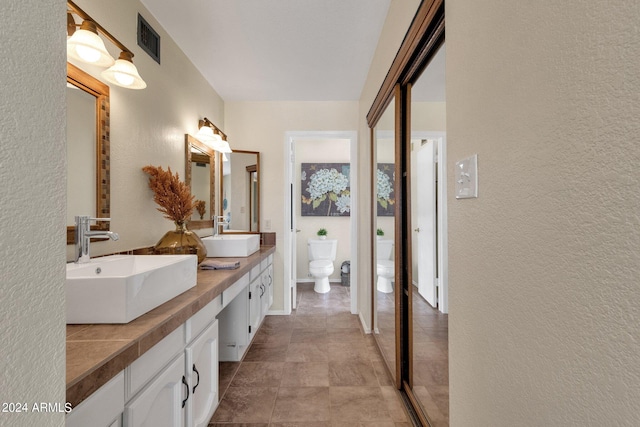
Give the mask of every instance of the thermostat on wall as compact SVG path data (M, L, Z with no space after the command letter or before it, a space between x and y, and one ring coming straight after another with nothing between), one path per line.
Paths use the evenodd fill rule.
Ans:
M477 168L477 154L456 162L455 171L455 178L456 182L455 186L456 190L456 199L473 198L477 198L478 189Z

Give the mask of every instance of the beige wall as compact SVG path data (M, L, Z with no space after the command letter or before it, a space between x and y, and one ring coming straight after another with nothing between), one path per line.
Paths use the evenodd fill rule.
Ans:
M261 183L261 231L276 231L277 245L274 262L275 285L273 311L284 310L284 301L283 282L285 215L283 211L284 195L284 155L285 133L291 131L353 131L358 125L358 102L292 102L225 102L225 131L229 136L229 141L233 149L260 151ZM266 228L267 221L271 223L270 229Z
M298 280L314 281L309 276L309 265L307 239L317 239L317 231L321 228L325 228L328 233L327 238L337 240L336 260L334 262L334 272L330 277L331 281L341 281L340 267L342 262L351 258L351 234L350 217L300 216L300 194L309 194L304 192L306 186L301 184L301 163L350 163L350 141L343 139L302 139L295 142L295 157L296 161L294 173L296 178L295 208L297 213L296 228L301 231L296 234L297 242L296 272Z
M140 247L153 246L165 232L173 228L173 224L157 211L152 192L147 186L148 176L141 171L142 167L149 164L156 166L169 167L184 180L185 168L185 133L195 135L199 118L207 117L222 129L224 122L224 102L139 1L120 0L105 2L78 0L77 4L135 53L134 63L148 85L145 90L130 90L111 85L111 229L121 236L117 242L109 241L91 243L92 256ZM138 47L136 39L137 16L139 12L161 36L161 65L157 63ZM67 250L68 261L73 255L72 245ZM119 52L111 50L112 55L117 56Z
M50 0L24 0L3 8L0 18L3 40L0 46L0 80L1 84L0 113L0 198L2 205L0 212L1 259L0 276L0 334L2 341L0 364L0 393L3 402L26 402L30 413L0 413L0 425L15 427L46 426L64 426L64 413L31 413L34 402L65 402L65 355L64 284L65 196L66 192L65 175L65 40L59 24L65 20L65 6L63 2Z
M456 160L478 153L479 199L455 200L452 186L449 190L450 382L452 426L519 426L640 425L640 261L640 185L638 172L640 123L640 36L637 25L640 12L639 2L543 1L524 5L515 1L447 1L447 114L449 182L454 182L452 172Z

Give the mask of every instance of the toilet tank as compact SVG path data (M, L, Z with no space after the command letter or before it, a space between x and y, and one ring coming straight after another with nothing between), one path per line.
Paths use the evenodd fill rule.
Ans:
M377 241L376 256L378 260L388 260L392 259L393 253L393 245L394 243L392 239L378 239Z
M310 261L317 260L329 260L334 261L336 257L337 247L337 240L333 239L319 240L321 239L308 239L308 256Z

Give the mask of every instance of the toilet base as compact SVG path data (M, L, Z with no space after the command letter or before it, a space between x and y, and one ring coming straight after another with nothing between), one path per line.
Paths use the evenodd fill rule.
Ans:
M331 290L330 286L329 279L328 277L324 277L322 278L315 278L314 290L316 293L320 293L323 294L328 292Z
M392 284L391 279L383 276L378 275L377 284L377 290L380 292L387 293L391 293L393 292L393 288Z

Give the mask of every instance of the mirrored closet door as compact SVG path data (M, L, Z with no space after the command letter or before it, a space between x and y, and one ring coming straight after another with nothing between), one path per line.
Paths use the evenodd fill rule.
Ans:
M393 258L394 274L388 294L379 287L383 240L376 240L372 286L374 301L374 322L376 341L393 377L416 424L434 427L449 426L448 349L448 318L446 198L446 114L445 89L444 2L440 0L422 2L367 117L372 133L373 202L372 225L375 233L380 228L387 237L385 219L380 217L378 206L383 193L377 178L384 179L378 170L391 161L385 143L385 130L393 129L394 148L393 153ZM390 106L393 106L393 126L389 125ZM392 318L394 322L393 329L389 323ZM393 339L386 334L393 331Z

